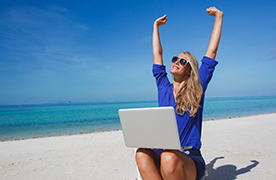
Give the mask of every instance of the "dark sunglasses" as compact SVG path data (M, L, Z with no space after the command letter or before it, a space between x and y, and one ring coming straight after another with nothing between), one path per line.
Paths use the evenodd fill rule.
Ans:
M187 65L188 62L189 61L183 58L180 58L176 56L175 55L172 59L172 63L174 63L179 60L180 65L183 66Z

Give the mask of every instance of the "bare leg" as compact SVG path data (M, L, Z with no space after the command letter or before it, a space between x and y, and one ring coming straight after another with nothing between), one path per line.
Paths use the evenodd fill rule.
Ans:
M140 173L143 180L148 180L146 179L155 180L162 180L159 167L160 163L160 161L159 154L154 151L150 149L139 148L136 153L136 162Z
M161 169L161 173L164 180L168 179L179 180L177 179L186 180L195 180L196 176L196 168L193 161L190 157L183 153L177 150L165 150L161 155L161 165L160 163Z

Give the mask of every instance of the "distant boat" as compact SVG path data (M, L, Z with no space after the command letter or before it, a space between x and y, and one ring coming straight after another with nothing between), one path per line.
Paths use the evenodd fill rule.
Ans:
M70 104L74 102L72 101L68 101L69 102L66 102Z

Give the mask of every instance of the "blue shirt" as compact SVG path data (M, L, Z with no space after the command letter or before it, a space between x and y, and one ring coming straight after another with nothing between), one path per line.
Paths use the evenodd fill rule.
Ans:
M203 90L202 99L201 97L200 106L194 117L189 117L189 112L185 112L182 116L176 113L176 108L177 104L175 101L173 93L173 84L171 84L167 76L166 69L164 65L160 65L154 64L153 67L153 74L156 79L157 86L158 90L158 102L160 107L165 106L173 106L175 110L175 114L176 116L181 146L191 146L195 149L201 149L201 142L202 116L203 108L205 91L212 77L215 67L218 63L218 62L208 57L204 56L202 60L201 59L202 63L199 69L199 76Z

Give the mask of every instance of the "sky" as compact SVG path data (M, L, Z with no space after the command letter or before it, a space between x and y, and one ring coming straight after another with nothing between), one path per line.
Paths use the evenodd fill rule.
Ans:
M155 80L152 74L153 57L152 52L152 31L153 23L157 18L167 14L168 20L165 26L160 27L160 36L163 49L163 59L168 71L172 57L183 51L189 51L194 54L199 62L206 52L214 22L214 17L210 17L205 10L211 6L215 6L224 12L224 18L221 39L216 59L219 62L206 92L206 98L219 97L269 96L276 96L276 75L275 71L276 61L276 1L258 0L217 0L212 1L206 0L119 0L115 1L107 0L96 1L46 0L5 0L0 2L0 104L35 104L65 102L69 101L78 102L105 102L158 100Z

